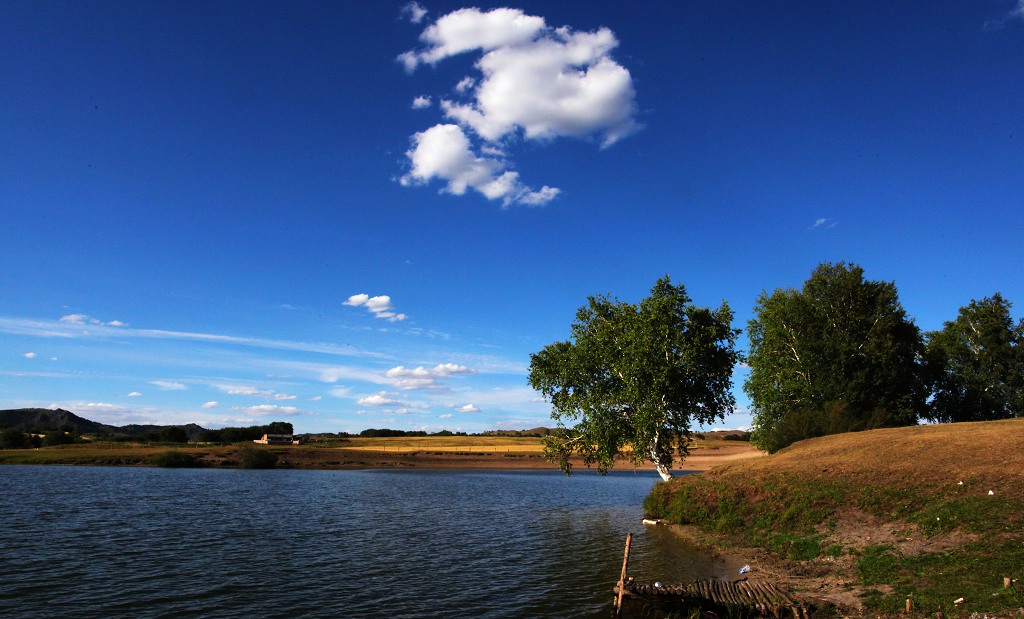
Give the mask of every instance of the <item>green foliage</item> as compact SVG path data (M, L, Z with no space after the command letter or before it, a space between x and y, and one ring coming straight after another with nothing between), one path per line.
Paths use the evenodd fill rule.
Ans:
M184 427L178 426L169 426L159 431L159 439L162 442L177 443L188 443L188 438L187 433Z
M716 310L694 306L682 285L673 285L667 276L658 280L647 298L635 305L604 296L589 297L587 305L579 309L571 329L571 340L552 343L531 357L529 383L553 404L552 418L558 421L558 430L545 439L545 455L567 474L571 473L570 455L580 454L588 466L596 465L599 472L606 472L617 455L626 454L637 465L650 458L665 476L676 456L685 457L691 422L710 423L732 411L731 376L739 357L734 345L738 332L731 327L732 313L725 302Z
M957 319L944 323L943 330L928 333L927 357L935 392L926 416L932 420L942 422L984 421L1024 416L1024 318L1014 326L1010 313L1011 304L997 293L980 301L973 300L960 310Z
M75 433L61 429L47 430L43 437L43 446L53 446L70 444L75 443L78 437Z
M275 453L268 449L246 445L239 450L240 464L240 468L247 469L271 469L276 467L278 459Z
M186 453L176 450L169 450L154 457L153 462L156 466L168 468L193 468L202 466L201 462L192 454Z
M918 360L924 351L920 333L899 303L894 283L865 280L859 265L819 264L801 290L779 289L770 295L762 292L755 308L755 316L749 323L750 351L748 360L751 370L743 388L752 400L754 417L753 444L772 453L801 439L843 432L914 424L924 408L927 386Z
M6 428L0 432L0 449L24 449L30 447L31 443L27 434L19 430L12 428Z
M266 425L243 427L227 427L216 430L204 430L199 436L200 442L225 443L250 442L261 437L265 434L294 434L292 423L276 421Z

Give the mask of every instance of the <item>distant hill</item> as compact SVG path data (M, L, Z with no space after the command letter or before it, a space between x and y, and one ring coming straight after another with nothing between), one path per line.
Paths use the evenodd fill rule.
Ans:
M147 425L134 424L123 426L116 426L95 422L81 417L67 410L57 409L28 408L18 409L0 410L0 428L12 428L27 432L49 429L68 428L83 434L105 434L135 436L140 436L153 432L157 432L169 426L147 424ZM190 440L196 440L203 427L193 423L182 426Z

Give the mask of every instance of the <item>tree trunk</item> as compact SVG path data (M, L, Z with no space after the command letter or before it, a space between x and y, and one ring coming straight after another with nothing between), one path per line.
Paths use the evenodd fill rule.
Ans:
M660 436L656 435L649 451L649 458L656 466L657 471L661 477L663 481L670 481L673 477L671 470L671 457L666 458L666 454L662 453L659 449L659 442Z

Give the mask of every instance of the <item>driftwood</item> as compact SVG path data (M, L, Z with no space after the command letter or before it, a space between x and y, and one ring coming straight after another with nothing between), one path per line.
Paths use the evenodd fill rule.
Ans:
M621 615L624 598L630 597L651 599L670 600L700 608L724 610L731 616L768 616L778 618L789 616L799 619L810 617L807 601L784 590L771 583L750 581L746 578L735 581L728 581L712 579L697 581L692 583L671 585L634 583L631 578L626 578L631 538L628 534L620 579L614 590L615 596L613 604L616 615Z

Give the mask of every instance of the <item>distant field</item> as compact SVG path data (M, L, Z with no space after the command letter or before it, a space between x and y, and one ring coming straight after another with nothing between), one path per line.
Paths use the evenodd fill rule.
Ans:
M535 437L492 436L418 437L357 438L330 440L295 446L291 445L260 447L275 452L284 466L299 468L383 468L406 467L435 468L466 468L553 469L558 468L544 459L542 438ZM131 466L152 465L155 458L169 450L185 451L205 466L229 467L238 465L238 451L244 444L229 445L99 442L20 450L0 450L0 464L126 465ZM691 447L691 454L683 468L705 469L718 463L760 455L747 442L727 441L716 437L696 440ZM624 461L619 467L633 468Z

